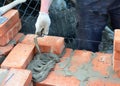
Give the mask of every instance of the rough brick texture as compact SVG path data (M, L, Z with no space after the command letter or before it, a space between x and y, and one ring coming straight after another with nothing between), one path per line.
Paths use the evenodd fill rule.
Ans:
M36 83L36 86L79 86L80 83L79 80L78 80L74 77L67 77L60 75L56 75L56 73L55 72L51 72L47 78L47 79L40 83Z
M26 67L32 59L34 54L34 48L35 46L34 45L30 45L18 43L8 55L1 65L1 68L26 68Z
M16 23L19 19L19 14L17 10L11 10L7 12L3 15L3 16L7 18L8 18L8 20L2 24L0 24L0 37L4 35L5 33L6 35L6 32L10 30Z
M92 62L93 66L93 68L94 70L99 72L103 75L108 75L109 74L107 70L108 70L108 66L109 68L112 64L112 54L100 53L101 52L97 53L96 52L96 57L94 58Z
M0 41L1 39L0 43L0 46L3 46L7 44L10 40L14 38L14 37L18 32L21 28L21 21L19 20L15 23L17 24L12 25L14 26L9 29L11 30L6 31L6 33L4 35L0 36Z
M116 51L120 51L120 30L118 29L116 29L114 33L115 33L114 36L114 50Z
M113 54L113 59L118 60L120 61L120 51L114 51Z
M113 66L114 71L116 72L120 71L120 60L115 60L114 58L113 63L114 63Z
M31 71L27 70L19 69L10 69L8 75L7 76L2 83L2 85L0 86L29 86L31 82L32 78L32 74Z
M120 30L118 29L115 30L114 39L114 44L113 57L113 67L114 71L119 72L120 70Z
M35 45L34 40L34 38L37 36L33 34L29 34L25 36L25 37L22 41L22 43L26 44L30 44ZM45 45L39 45L41 52L44 52L42 53L46 52L50 52L51 47L47 45L43 44ZM38 42L40 41L38 40L37 40ZM41 40L40 42L42 42ZM36 49L36 51L37 51L37 50Z
M51 52L55 53L56 54L61 54L61 53L63 50L65 46L64 43L64 38L55 36L46 36L42 39L43 38L38 38L39 42L39 45L47 45L51 46ZM43 42L42 43L42 41L43 41Z
M73 72L75 72L79 66L90 61L90 59L92 52L88 51L83 51L85 50L81 51L83 50L76 50L72 58L71 65L69 69Z
M64 42L64 38L60 37L52 36L45 36L43 37L38 37L38 43L40 47L42 53L43 52L52 52L56 54L61 54L61 51L62 53L64 46L65 48ZM22 42L22 43L29 44L36 44L34 42L34 38L37 36L33 34L28 34L24 39Z

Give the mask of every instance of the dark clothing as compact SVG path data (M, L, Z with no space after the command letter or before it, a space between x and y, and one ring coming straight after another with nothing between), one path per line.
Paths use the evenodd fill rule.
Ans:
M98 46L101 40L102 34L102 32L107 24L108 24L108 19L109 17L111 21L111 25L113 29L120 28L120 1L118 0L77 0L77 10L79 22L77 30L76 29L77 36L78 42L77 40L78 49L81 49L90 50L94 52L94 51L98 51Z

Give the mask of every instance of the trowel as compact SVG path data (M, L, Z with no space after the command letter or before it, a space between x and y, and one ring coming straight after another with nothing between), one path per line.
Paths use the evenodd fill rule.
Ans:
M25 0L16 0L4 6L0 7L0 24L1 24L8 20L6 17L2 16L2 15L17 5L23 3L27 1Z
M43 37L44 34L43 33L44 28L43 28L38 36L36 32L36 36L37 35L34 39L34 42L36 47L39 54L41 54L40 48L38 44L37 38L39 37Z

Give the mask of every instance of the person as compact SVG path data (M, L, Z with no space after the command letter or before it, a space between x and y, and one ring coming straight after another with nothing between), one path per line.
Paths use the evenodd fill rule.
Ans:
M102 37L102 32L104 29L107 24L108 26L108 20L112 21L110 23L110 24L113 29L120 28L120 1L118 0L76 0L76 6L77 12L76 12L78 16L79 22L77 26L76 33L76 39L78 39L76 43L78 43L75 45L78 45L78 49L82 49L89 50L94 52L98 51L98 47ZM41 7L39 15L35 25L36 27L36 34L39 34L43 29L43 34L47 35L49 31L49 27L51 23L48 10L49 10L50 4L51 4L53 0L41 0Z

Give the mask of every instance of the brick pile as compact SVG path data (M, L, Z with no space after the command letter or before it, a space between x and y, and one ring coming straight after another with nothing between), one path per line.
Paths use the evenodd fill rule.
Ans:
M79 84L81 84L81 81L77 78L73 76L65 76L64 74L55 72L58 70L62 70L63 68L60 67L59 63L57 64L56 65L54 69L52 70L48 76L44 81L35 83L36 82L32 82L32 73L31 71L26 69L26 68L30 62L33 58L37 51L35 47L34 41L33 38L37 36L33 34L29 34L25 35L23 33L19 33L19 32L21 28L21 22L19 18L19 14L17 10L11 10L6 13L6 14L2 15L8 18L8 20L2 24L0 24L0 59L3 59L0 64L1 65L0 72L0 86L83 86ZM115 73L109 77L115 78L116 80L116 81L113 81L105 79L93 77L89 77L89 81L88 79L87 82L86 86L120 86L120 82L118 81L117 81L119 77L120 77L120 57L119 59L120 50L119 45L120 47L120 30L116 29L118 30L115 30L114 43L114 53L112 54L103 53L99 52L94 53L94 56L93 55L93 52L89 51L81 50L74 50L74 51L73 55L70 61L71 65L69 65L69 70L73 72L76 72L78 67L88 62L91 61L92 64L92 69L95 71L99 72L102 76L106 76L110 74L108 68L111 67L114 69ZM51 36L47 36L43 37L38 37L38 43L41 50L41 52L50 52L54 53L58 55L62 52L65 46L64 43L64 39L63 37ZM61 57L60 63L63 62L70 57L70 56L73 51L72 49L68 48L66 48L66 51L62 58ZM92 62L91 59L92 55L93 56L92 60ZM5 73L6 69L8 71Z

